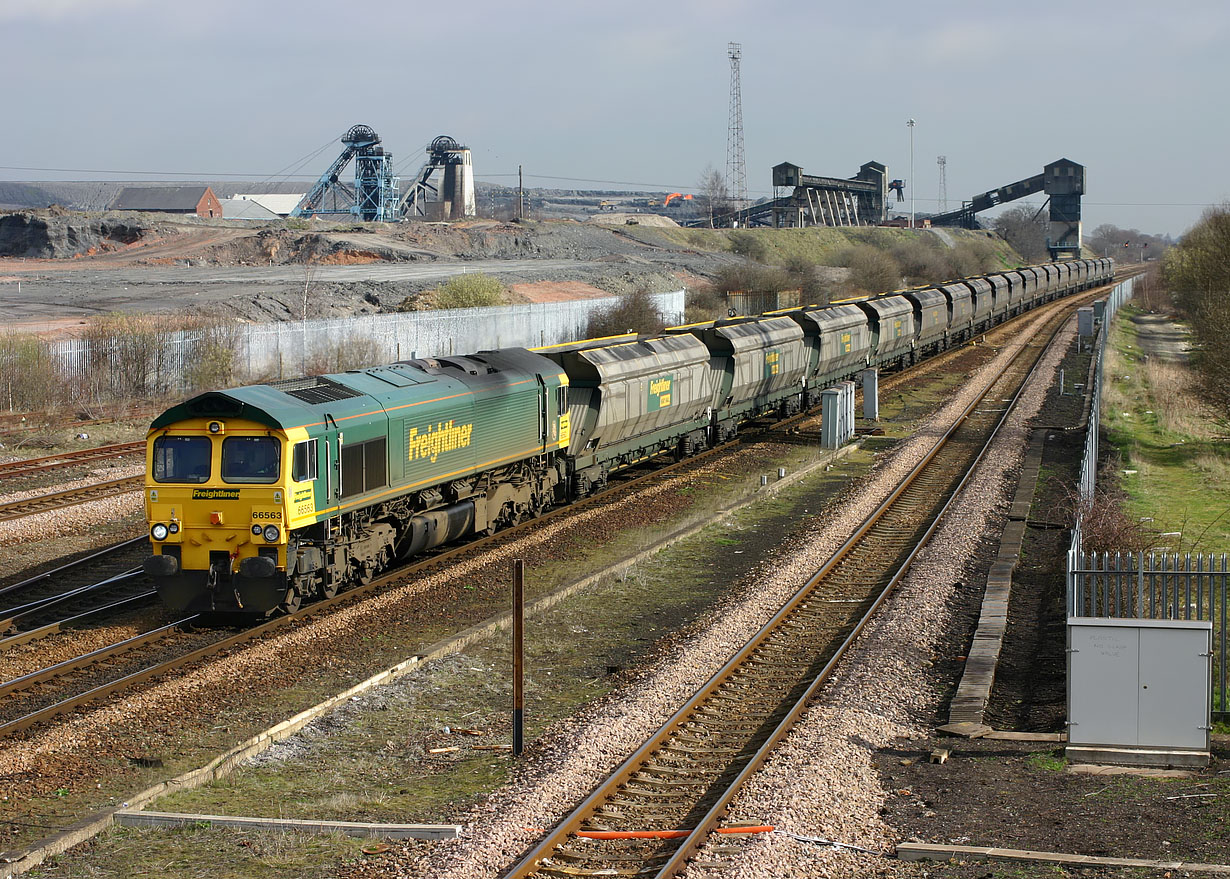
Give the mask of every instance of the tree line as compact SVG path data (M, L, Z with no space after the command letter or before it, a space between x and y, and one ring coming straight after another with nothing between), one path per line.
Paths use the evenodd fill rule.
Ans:
M1192 330L1193 360L1205 397L1214 406L1223 423L1230 426L1230 202L1206 211L1199 223L1185 234L1180 242L1166 253L1163 263L1163 278L1173 297L1176 306L1187 320Z

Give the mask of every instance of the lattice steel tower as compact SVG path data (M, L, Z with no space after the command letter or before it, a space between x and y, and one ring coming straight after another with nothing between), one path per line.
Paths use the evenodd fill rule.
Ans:
M727 162L726 177L731 196L739 210L745 209L748 205L747 187L741 102L740 66L741 54L741 44L732 42L727 44L731 67L729 120L727 150Z
M946 156L941 155L937 157L937 163L939 167L939 213L947 212L946 177Z

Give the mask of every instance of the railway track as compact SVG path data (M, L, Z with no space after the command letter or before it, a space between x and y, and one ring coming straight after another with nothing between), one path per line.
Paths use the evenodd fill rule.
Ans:
M19 582L0 588L0 655L15 647L152 606L156 603L156 593L137 564L145 552L146 538L140 537L119 543Z
M25 477L78 465L93 463L127 455L144 454L145 441L135 441L79 450L48 456L4 463L0 463L0 481Z
M1072 304L1064 303L1041 330L1014 361L964 413L905 480L795 596L681 708L574 811L551 830L506 876L510 877L674 876L723 818L730 801L792 727L850 645L898 583L962 486L1015 402L1044 351L1071 313Z
M49 511L140 490L144 484L144 476L132 476L88 485L73 489L50 493L8 503L0 504L0 522Z
M607 503L677 470L699 464L744 442L745 438L678 462L634 475L598 495L556 510L493 535L428 556L371 581L296 611L191 650L172 649L173 656L157 660L101 683L80 689L78 693L19 717L0 718L0 738L43 723L59 715L108 697L245 643L257 641L307 617L365 597L413 576L424 575L471 555L482 553L524 536L528 531L545 526L560 516L572 515L596 505ZM125 644L99 650L82 667L97 666L112 662L107 650L134 655L136 647ZM756 438L771 437L798 422L815 417L815 413L805 413ZM39 682L43 686L63 675L52 672ZM176 636L174 628L169 628L160 639L167 642ZM63 666L61 673L78 671L71 663ZM1070 310L1081 303L1068 300Z

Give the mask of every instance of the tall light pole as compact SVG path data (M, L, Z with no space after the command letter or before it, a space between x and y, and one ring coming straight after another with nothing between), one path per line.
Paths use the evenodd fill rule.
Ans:
M907 122L907 126L909 130L910 146L910 178L909 182L911 195L910 228L915 228L914 172L914 134L915 120L911 117Z

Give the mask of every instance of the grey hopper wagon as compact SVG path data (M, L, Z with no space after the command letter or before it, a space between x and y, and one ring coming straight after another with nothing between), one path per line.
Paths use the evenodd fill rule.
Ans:
M875 365L887 367L894 365L905 366L912 362L915 340L914 310L910 302L901 295L892 295L860 301L856 304L867 313L873 341Z
M574 492L580 497L604 485L609 472L668 450L688 454L705 445L714 391L714 373L708 348L697 339L686 335L657 337L611 345L558 346L538 352L560 364L569 379L568 402L571 430L568 454L572 461Z
M727 321L669 329L667 333L688 334L701 340L712 355L718 386L714 402L715 442L734 436L739 422L773 411L786 415L801 410L803 382L810 360L810 353L805 345L802 327L790 317L776 316L757 320Z
M975 322L975 303L972 289L964 284L958 283L945 285L939 288L948 301L949 333L950 339L956 342L968 340L973 334ZM988 307L990 303L990 296L985 296Z
M807 372L809 401L823 389L842 380L850 378L868 365L873 349L871 332L866 313L856 305L836 305L822 308L807 308L792 312L791 316L802 326L811 349L811 360Z

